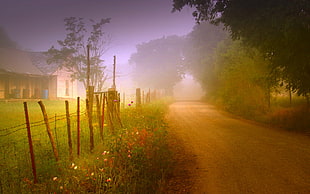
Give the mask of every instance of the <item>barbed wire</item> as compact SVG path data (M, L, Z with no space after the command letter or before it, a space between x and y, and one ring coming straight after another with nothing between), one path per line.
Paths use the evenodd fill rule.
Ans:
M11 134L15 133L23 129L25 129L25 127L21 127L23 128L19 128L13 131L9 132L5 134L0 134L0 137L7 136Z
M24 124L21 124L14 126L9 127L1 129L0 128L0 132L5 131L7 131L11 129L17 128L18 127L23 126L27 123L22 123Z
M26 129L26 123L22 123L14 126L8 127L1 129L0 128L0 132L8 132L4 134L0 134L0 137L2 137L10 135L24 129ZM57 115L48 118L49 123L52 124L58 121L67 119L67 115L65 114L61 114L63 115ZM32 122L30 123L30 127L33 128L33 127L37 127L45 125L45 121L43 118L43 120ZM76 112L69 114L70 118L72 116L76 116L79 114ZM81 113L80 111L80 115L86 115L86 111L82 111Z

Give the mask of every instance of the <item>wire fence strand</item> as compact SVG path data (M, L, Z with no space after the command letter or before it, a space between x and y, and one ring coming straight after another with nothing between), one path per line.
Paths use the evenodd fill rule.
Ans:
M19 130L27 129L26 127L26 123L22 123L22 124L15 125L13 126L0 129L0 137L3 137L8 136L15 133L21 131ZM65 120L66 120L67 117L66 114L61 114L63 115L57 115L48 118L49 123L52 124L58 121ZM40 120L40 121L31 122L30 125L31 128L36 127L37 127L45 125L45 121L44 120ZM77 116L78 113L76 112L69 114L70 117L75 116ZM84 112L80 112L80 115L86 115L86 111L82 111ZM2 133L4 134L1 134Z

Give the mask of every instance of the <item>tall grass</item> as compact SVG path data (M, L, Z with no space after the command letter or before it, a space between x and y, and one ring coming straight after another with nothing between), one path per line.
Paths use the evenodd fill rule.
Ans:
M27 133L25 125L25 119L23 106L23 102L0 102L1 107L0 120L0 154L1 170L0 168L1 183L0 187L2 192L5 193L18 192L23 189L23 179L27 180L32 179L31 165L30 161L29 148L27 137ZM35 155L38 177L40 182L57 171L55 159L54 159L47 133L44 125L42 113L38 104L36 101L30 101L28 104L29 115L31 124L31 130ZM64 116L63 118L65 108L64 101L44 101L49 119L51 128L54 134L61 158L67 158L68 152L67 144L66 123ZM75 111L76 107L73 105L76 103L71 103L70 111Z
M95 148L93 152L89 152L89 131L86 116L83 114L81 125L81 146L82 152L79 158L76 154L76 128L74 114L71 119L74 154L74 159L70 162L68 152L66 121L56 115L65 115L64 101L44 101L51 124L60 154L60 162L55 161L46 131L45 126L32 127L32 131L39 183L33 185L27 136L25 129L16 132L6 136L0 137L0 177L0 193L94 193L155 193L163 182L169 163L170 154L166 142L166 126L164 117L168 106L161 102L145 105L140 108L129 106L121 111L121 116L123 127L118 127L112 132L107 125L104 131L104 141L100 140L98 126L95 122ZM22 102L1 102L2 111L0 117L1 129L25 122ZM42 114L37 102L29 102L30 121L34 122L43 119ZM74 100L70 105L70 113L77 111Z
M275 98L274 98L272 102L272 106L270 110L265 116L263 121L272 125L291 130L302 132L310 133L310 120L309 107L307 107L306 101L304 98L296 96L293 97L291 103L287 96L279 96Z

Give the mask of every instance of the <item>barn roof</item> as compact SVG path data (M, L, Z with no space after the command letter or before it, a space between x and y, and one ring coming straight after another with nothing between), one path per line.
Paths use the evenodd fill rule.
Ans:
M40 52L31 52L23 51L11 48L0 48L0 70L9 73L25 74L32 75L38 75L42 76L49 75L56 71L57 67L57 65L53 64L49 65L46 61L47 57L44 53Z
M58 65L54 63L50 64L47 63L48 56L42 52L30 52L29 54L32 62L40 71L47 75L51 75L52 74L58 69Z

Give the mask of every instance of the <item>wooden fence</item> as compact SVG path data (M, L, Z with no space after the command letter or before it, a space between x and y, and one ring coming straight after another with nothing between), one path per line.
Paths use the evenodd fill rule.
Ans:
M9 145L14 145L14 147L3 151L5 157L11 159L19 155L23 152L24 157L28 155L34 184L38 182L38 177L42 171L37 169L37 165L36 160L38 156L42 158L42 154L51 153L56 163L64 159L72 160L76 157L79 157L82 149L92 153L96 143L104 142L104 134L115 132L116 128L123 127L120 115L121 98L120 94L116 90L110 89L109 91L103 92L90 92L85 104L86 108L81 105L81 101L79 97L75 101L65 101L65 115L48 115L43 101L38 101L42 114L43 121L30 122L29 117L28 102L23 103L24 107L25 123L4 129L0 129L0 142L1 140L0 149L5 149ZM152 94L150 90L146 92L136 89L136 102L134 103L138 108L141 104L150 102L151 96L155 100L156 90ZM22 137L22 152L17 152L19 146L17 142L13 142L9 139L15 139L12 135ZM42 150L41 142L44 139L49 142L50 146L49 150ZM20 164L17 160L13 162L8 161L9 165L21 167L26 164ZM72 113L69 112L73 102L76 107L76 111ZM21 171L9 172L9 174L21 174L18 176L25 176ZM0 192L1 190L1 184L7 184L10 181L6 182L0 181ZM25 140L22 136L26 133L22 131L27 131L27 137ZM123 104L125 107L125 94L123 94ZM60 136L68 141L59 141ZM89 137L89 146L84 140ZM41 160L39 165L44 165L44 159ZM5 167L6 164L0 164L0 167ZM32 134L34 129L36 130L35 135ZM41 130L44 125L45 132ZM65 154L60 152L60 149L63 153L66 148ZM0 171L0 176L4 175ZM83 138L83 144L80 142ZM58 123L62 123L60 127Z

